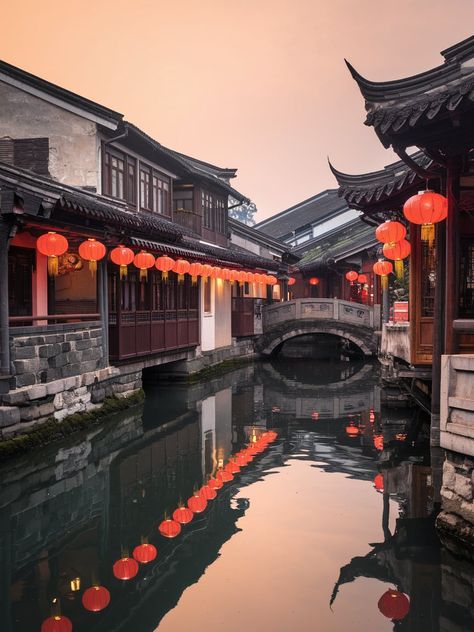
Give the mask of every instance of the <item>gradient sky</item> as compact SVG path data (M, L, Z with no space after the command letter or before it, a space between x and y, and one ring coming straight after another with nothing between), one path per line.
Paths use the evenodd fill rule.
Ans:
M281 0L53 0L3 0L0 27L0 58L123 113L125 117L167 146L217 164L240 169L234 186L256 201L259 221L335 184L326 162L328 154L337 168L352 173L378 169L392 160L393 155L383 149L372 130L364 126L363 100L342 59L346 56L364 76L373 80L395 79L420 72L441 63L440 51L474 32L474 0L465 0Z

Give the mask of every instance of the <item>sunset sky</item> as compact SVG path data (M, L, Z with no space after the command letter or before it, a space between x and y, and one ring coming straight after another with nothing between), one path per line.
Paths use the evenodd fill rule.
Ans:
M441 63L439 51L474 33L474 0L464 0L314 0L94 0L17 0L3 3L0 26L0 58L116 110L167 146L222 166L237 167L240 172L234 186L256 202L260 220L336 184L327 167L327 155L340 170L356 173L380 168L394 157L379 144L372 129L365 127L363 100L343 61L346 56L365 77L375 80L395 79L422 71Z

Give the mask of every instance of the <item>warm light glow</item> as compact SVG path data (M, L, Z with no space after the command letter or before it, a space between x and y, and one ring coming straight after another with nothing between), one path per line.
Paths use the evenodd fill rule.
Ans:
M70 581L70 587L72 592L76 592L80 590L81 586L81 581L80 577L76 577Z

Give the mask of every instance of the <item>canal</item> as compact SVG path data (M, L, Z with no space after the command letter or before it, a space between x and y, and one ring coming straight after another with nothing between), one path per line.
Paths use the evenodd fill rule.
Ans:
M147 385L144 405L111 418L106 424L1 466L0 515L0 616L2 632L66 631L85 632L179 632L189 629L211 632L263 631L382 632L386 631L457 632L474 630L474 566L455 557L439 543L434 528L440 473L432 469L423 419L415 408L385 408L376 365L349 362L286 359L250 364L207 380L190 384L156 381ZM173 539L162 536L157 527L218 471L225 480L215 496ZM220 469L237 453L241 470L224 476ZM153 556L157 548L156 559L136 565L132 554L145 561ZM194 507L201 510L202 496L198 495Z

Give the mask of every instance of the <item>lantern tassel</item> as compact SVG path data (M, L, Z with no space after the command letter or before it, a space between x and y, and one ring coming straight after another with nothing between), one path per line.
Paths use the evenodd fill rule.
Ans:
M403 280L404 276L404 265L403 260L399 259L395 260L395 270L397 279L402 280Z
M432 222L428 224L423 224L421 227L421 240L424 242L428 242L429 246L432 247L434 241L435 235L435 226Z
M183 283L184 279L184 274L178 274L178 283Z
M192 284L194 287L197 283L197 278L196 276L192 276Z
M147 280L148 276L148 272L146 268L140 268L139 278L141 282Z
M88 266L92 277L95 277L97 270L97 261L95 260L90 260Z
M121 280L127 278L127 272L128 270L127 265L122 264L121 266L120 264L120 278Z
M47 261L48 272L49 276L54 276L54 277L58 275L58 267L59 269L58 260L58 256L54 255L50 255L49 257L48 255L48 263Z
M388 288L388 275L382 275L381 278L381 282L382 290L386 291Z
M168 271L162 271L162 280L165 282L169 281L168 280Z

